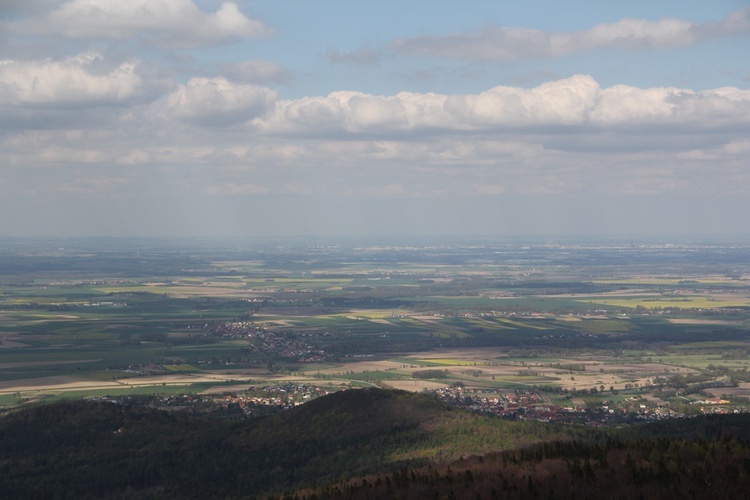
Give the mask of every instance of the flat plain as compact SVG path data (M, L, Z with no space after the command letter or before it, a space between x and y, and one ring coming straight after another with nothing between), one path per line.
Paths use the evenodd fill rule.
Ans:
M415 391L459 386L487 392L534 390L578 400L585 391L587 405L598 405L630 395L679 406L712 395L731 395L734 406L742 408L750 394L750 279L750 246L710 243L656 244L503 244L491 243L411 245L324 244L301 241L229 247L173 242L67 241L64 247L57 242L7 240L0 250L0 405L11 407L46 399L108 395L238 391L239 387L277 384L281 382L392 387Z

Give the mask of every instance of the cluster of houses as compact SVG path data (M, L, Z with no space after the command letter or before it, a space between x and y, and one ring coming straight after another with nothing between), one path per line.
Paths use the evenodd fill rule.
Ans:
M620 419L633 420L659 420L667 418L678 418L685 415L681 412L669 407L666 403L657 404L643 400L636 396L590 408L583 405L562 406L548 403L538 392L531 390L519 390L507 392L473 389L458 386L438 389L431 391L439 399L471 411L489 413L506 418L595 425ZM700 409L701 413L727 413L741 411L727 406L729 401L715 398L694 402L701 405Z
M519 390L512 392L506 392L469 389L459 386L438 389L431 391L441 400L458 406L471 411L489 413L502 417L546 421L570 421L573 415L577 421L580 415L585 414L585 409L581 407L575 408L566 408L546 402L538 392L527 390Z
M314 345L315 338L333 335L329 332L283 332L269 331L262 325L247 321L240 321L236 322L219 322L201 325L201 327L212 335L227 338L243 338L248 340L250 348L268 355L274 358L281 358L290 362L299 362L310 363L326 361L329 357L322 347Z
M226 394L215 400L217 404L223 408L228 409L231 405L235 405L242 409L246 416L253 416L265 413L270 409L275 410L283 410L292 408L333 392L340 389L295 383L289 383L280 385L259 388L250 386L246 392Z
M138 406L168 410L175 410L196 413L219 415L237 414L241 411L246 417L257 416L282 410L286 410L339 390L345 389L343 387L319 386L291 382L277 385L260 387L252 386L241 392L229 392L221 394L189 394L109 396L97 397L93 400L128 406Z
M655 404L634 396L615 403L607 403L591 408L581 405L562 406L549 403L543 395L534 390L499 391L500 390L467 388L460 385L435 389L430 392L440 400L473 412L489 413L501 417L513 419L590 425L595 426L619 420L655 420L684 417L683 413L669 407L665 403ZM252 386L243 391L218 394L192 394L149 396L109 396L94 399L125 405L136 405L156 408L225 415L229 414L252 417L289 409L340 390L347 390L345 386L323 386L288 382L270 386ZM728 413L741 411L729 406L729 401L718 398L694 401L702 413Z

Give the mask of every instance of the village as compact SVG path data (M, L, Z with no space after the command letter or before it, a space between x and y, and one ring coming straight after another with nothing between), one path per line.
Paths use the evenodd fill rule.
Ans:
M126 406L138 406L163 410L180 411L191 414L203 414L222 418L231 417L256 417L290 409L341 389L330 386L319 386L288 382L288 383L258 387L251 386L241 391L224 391L217 393L146 395L108 396L91 398L95 401L106 402Z
M197 326L214 337L229 338L240 338L249 340L248 349L263 353L273 358L280 358L286 361L308 363L325 362L330 357L322 347L310 344L317 337L328 337L336 335L330 332L287 332L269 331L263 325L259 325L249 321L236 321L234 322L223 322L207 323Z
M611 423L629 423L684 417L697 414L717 414L744 413L750 411L747 405L736 405L725 399L710 397L681 406L653 401L638 395L630 396L617 402L605 401L599 406L588 406L579 398L573 398L570 405L553 404L544 392L535 390L520 390L510 391L469 388L453 386L424 391L440 400L472 412L479 412L513 420L526 420L595 426ZM323 396L342 390L358 390L350 385L320 385L290 382L265 386L251 386L244 390L194 394L107 396L92 399L127 406L136 406L214 416L221 418L251 418L291 409Z
M471 411L487 413L506 418L547 422L576 423L591 425L600 425L606 423L648 421L659 420L667 418L680 418L697 414L717 414L742 413L750 411L747 404L734 405L727 399L712 397L691 401L686 405L677 405L661 401L655 401L636 394L618 401L603 401L600 406L588 406L579 398L570 399L572 404L563 406L551 403L545 393L532 390L522 390L508 391L465 388L459 385L430 391L441 400Z

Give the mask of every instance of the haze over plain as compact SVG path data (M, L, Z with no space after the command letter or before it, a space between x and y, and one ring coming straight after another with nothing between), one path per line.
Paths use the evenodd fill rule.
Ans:
M70 236L439 235L681 234L736 235L750 232L750 69L746 55L750 40L750 9L744 1L697 2L663 1L414 2L146 0L11 0L0 3L0 211L0 236Z

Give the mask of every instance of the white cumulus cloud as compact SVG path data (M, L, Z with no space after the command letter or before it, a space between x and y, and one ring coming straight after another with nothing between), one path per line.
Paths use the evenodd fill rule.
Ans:
M322 97L306 97L296 100L279 101L276 112L266 120L259 120L266 130L277 132L292 131L310 131L337 130L353 133L367 132L374 133L390 133L433 125L444 125L448 117L445 113L444 107L446 96L431 93L423 94L403 92L393 96L380 96L351 91L338 91Z
M620 85L602 89L590 75L576 75L569 78L548 82L533 88L498 86L477 94L399 93L393 96L380 96L356 92L337 92L321 97L307 97L291 101L280 101L269 116L260 117L256 122L266 131L278 133L292 132L316 134L324 130L352 134L370 133L374 134L412 132L488 131L499 130L528 133L534 127L576 127L605 128L625 125L635 127L669 124L701 131L709 127L749 125L750 121L750 91L734 88L723 88L701 91L668 87L660 88L642 88Z
M531 89L513 87L499 86L476 95L462 95L452 96L446 103L454 118L472 128L491 126L515 127L533 125L560 125L581 124L587 121L589 112L594 108L600 90L597 82L588 75L577 75L570 78L546 83Z
M119 39L140 38L167 45L192 46L219 42L233 37L250 38L272 35L273 30L262 22L244 15L234 2L225 2L214 12L204 12L191 0L70 0L45 15L35 18L28 18L9 24L10 29L20 33L59 35L70 38L92 38Z
M264 87L242 84L236 84L224 78L193 78L186 85L182 85L168 96L166 102L166 113L171 116L201 125L217 125L222 126L249 121L266 113L274 104L276 97L275 91Z
M60 60L27 61L5 60L0 61L0 104L9 105L36 105L40 104L85 105L93 105L105 103L122 103L139 94L143 88L143 80L136 70L138 64L134 61L124 62L111 69L100 68L101 56L95 53L86 53Z

